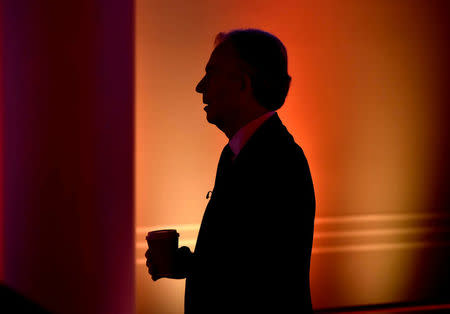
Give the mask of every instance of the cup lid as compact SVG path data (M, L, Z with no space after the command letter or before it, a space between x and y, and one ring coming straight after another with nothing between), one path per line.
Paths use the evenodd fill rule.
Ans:
M147 240L166 239L167 238L179 237L179 235L175 229L167 229L163 230L158 230L149 232L146 237Z

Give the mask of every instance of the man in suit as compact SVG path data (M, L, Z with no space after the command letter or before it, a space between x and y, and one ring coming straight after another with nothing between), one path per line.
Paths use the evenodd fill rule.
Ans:
M217 126L230 140L221 153L212 195L204 214L194 252L185 247L178 249L176 273L168 278L186 278L185 314L212 313L312 313L309 279L309 273L315 212L315 196L308 163L302 150L282 123L276 111L282 106L289 89L291 77L287 74L287 55L285 47L278 38L264 31L253 29L240 29L217 35L214 49L206 67L206 73L196 87L196 91L202 95L208 122ZM147 250L147 265L154 281L158 279L151 266L151 256Z

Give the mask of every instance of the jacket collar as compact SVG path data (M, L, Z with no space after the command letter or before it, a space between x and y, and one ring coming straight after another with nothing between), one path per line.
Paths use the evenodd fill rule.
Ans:
M241 150L234 161L233 168L236 167L242 163L251 162L254 157L254 154L263 154L266 149L267 152L267 148L278 142L283 133L288 133L287 130L280 119L277 113L275 113L262 124L248 140Z

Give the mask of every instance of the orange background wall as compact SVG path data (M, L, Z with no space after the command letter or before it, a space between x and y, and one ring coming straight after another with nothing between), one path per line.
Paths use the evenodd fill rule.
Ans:
M305 152L310 164L317 198L316 226L311 271L312 302L316 308L417 300L436 296L448 273L439 273L445 266L450 241L448 187L448 92L445 86L448 51L448 5L443 1L270 1L247 2L243 1L152 1L136 0L136 169L136 280L138 313L182 313L184 281L163 280L152 282L144 266L145 235L148 230L170 227L178 228L182 245L194 246L199 224L207 203L206 192L212 190L219 154L228 139L214 126L207 123L200 94L194 93L195 86L202 77L217 33L236 28L255 27L271 32L283 41L287 49L292 83L286 102L278 114ZM423 267L433 269L431 274L424 274ZM264 241L264 229L259 236Z

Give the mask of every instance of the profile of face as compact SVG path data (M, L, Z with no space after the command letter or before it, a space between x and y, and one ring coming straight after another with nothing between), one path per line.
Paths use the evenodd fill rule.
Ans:
M203 94L203 103L208 104L204 109L207 114L207 122L214 124L220 129L230 124L230 122L238 117L243 108L241 104L243 95L246 92L243 89L243 73L239 66L238 60L234 48L226 44L221 44L216 47L212 53L205 69L206 73L196 87L196 92Z

